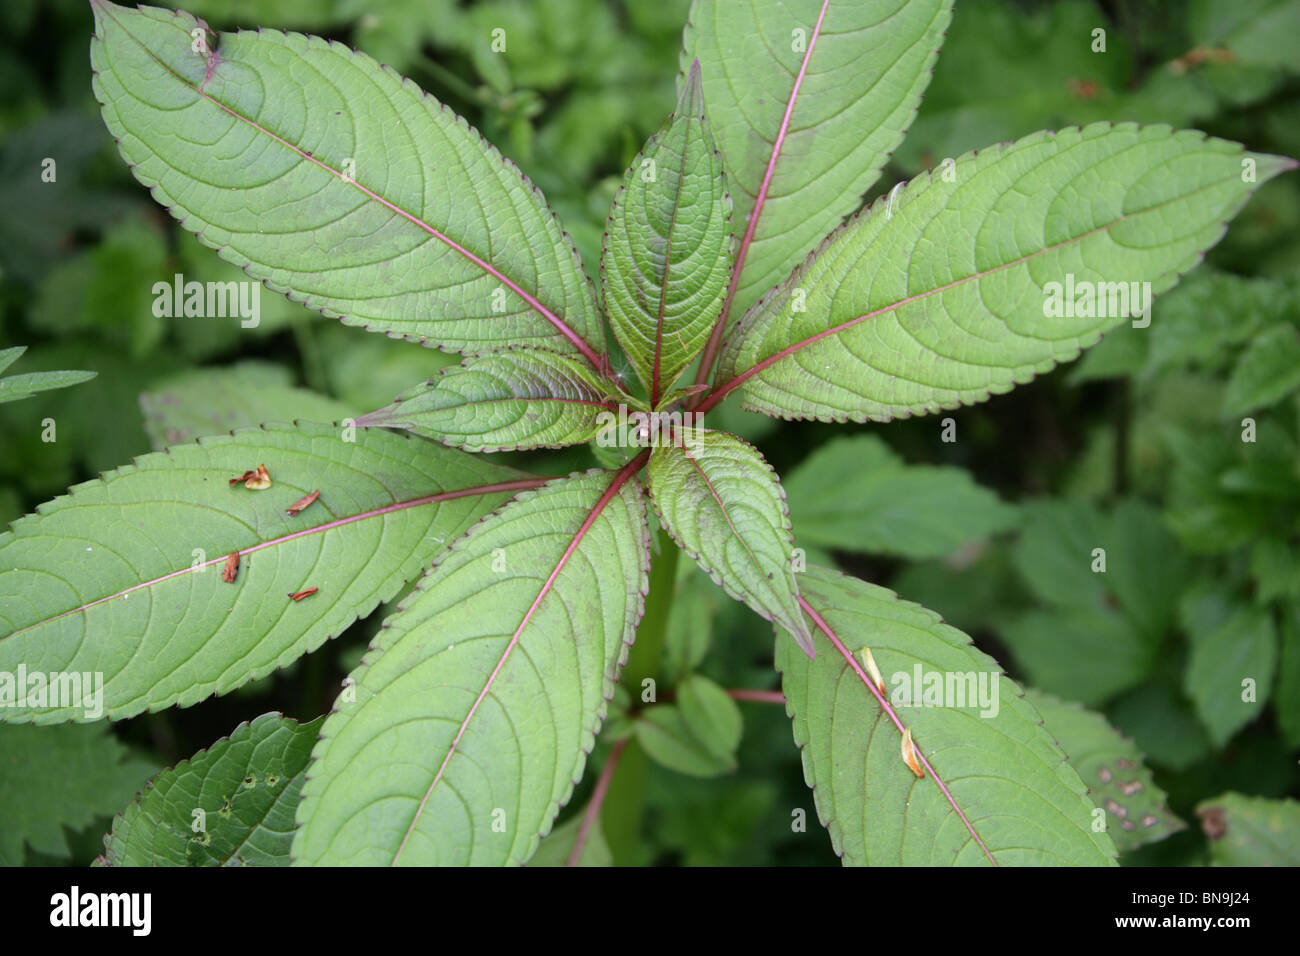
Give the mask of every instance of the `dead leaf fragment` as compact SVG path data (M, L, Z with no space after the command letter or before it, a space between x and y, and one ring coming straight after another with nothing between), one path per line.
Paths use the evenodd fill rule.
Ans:
M320 490L318 489L309 494L304 496L297 501L286 510L287 515L291 517L295 517L317 500L320 494Z
M258 469L246 471L242 476L228 480L231 486L242 482L247 489L254 490L264 490L271 487L272 481L264 464L259 464Z
M901 747L902 757L917 778L924 778L925 774L917 755L910 728L904 731Z

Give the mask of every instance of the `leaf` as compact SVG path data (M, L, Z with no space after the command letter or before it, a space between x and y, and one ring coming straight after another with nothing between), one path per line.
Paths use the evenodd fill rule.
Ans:
M1114 726L1135 740L1138 747L1152 761L1176 770L1185 770L1209 755L1210 747L1208 738L1188 703L1168 684L1146 683L1123 695L1108 707L1109 719Z
M733 191L737 224L746 223L735 268L737 275L728 315L739 318L763 292L787 275L791 264L855 210L908 129L929 78L951 16L949 0L924 0L903 4L890 0L870 0L832 5L829 0L789 0L778 5L759 0L696 0L683 38L682 75L692 60L699 59L712 124Z
M1220 748L1242 727L1259 716L1268 699L1272 686L1277 654L1277 641L1271 615L1264 609L1243 604L1224 623L1190 633L1191 649L1184 675L1184 688L1215 745Z
M239 725L232 734L151 780L146 790L115 819L111 833L105 839L104 866L288 866L296 807L310 754L324 717L304 724L273 712Z
M1025 506L1024 530L1014 552L1014 561L1023 579L1042 600L1061 607L1113 615L1117 606L1147 644L1154 644L1170 629L1189 569L1188 561L1162 523L1160 512L1139 501L1125 498L1107 515L1091 504L1074 500L1041 500Z
M677 703L683 719L693 736L714 756L735 762L735 753L740 743L743 727L743 719L738 705L719 685L700 674L691 674L677 685Z
M22 374L0 378L0 403L11 402L30 397L37 392L63 388L89 380L95 377L97 373L92 371L48 371ZM27 350L23 345L0 350L0 373L2 373L20 357Z
M1269 799L1230 792L1198 805L1197 812L1209 841L1211 864L1223 866L1300 866L1300 802L1289 799Z
M144 6L134 10L95 0L96 33L91 52L95 89L107 125L134 174L186 228L269 288L344 322L454 351L474 352L514 343L579 353L594 366L602 365L603 340L593 291L570 244L534 187L461 119L418 88L364 55L315 37L269 30L216 35L210 54L193 53L191 31L205 26L189 15Z
M283 366L256 361L247 361L225 368L191 370L153 384L150 392L140 394L140 403L152 447L156 450L204 436L271 421L292 421L302 418L318 422L338 422L352 414L347 405L305 389L290 387L290 374Z
M586 814L585 810L576 814L565 823L555 827L549 835L542 840L536 852L526 864L530 867L566 867L576 844ZM610 867L614 865L612 855L597 816L589 831L576 865L583 867Z
M1027 681L1053 694L1068 695L1090 706L1101 705L1117 694L1140 683L1152 673L1159 661L1159 644L1147 638L1121 615L1098 610L1064 608L1051 610L1034 610L1014 616L999 629L999 635L1010 649L1021 674Z
M1300 332L1289 323L1275 325L1256 337L1239 357L1228 381L1224 399L1223 412L1225 416L1236 416L1275 404L1300 386Z
M0 725L0 820L0 866L18 866L23 864L24 843L36 852L65 859L71 852L63 829L84 829L100 816L107 817L132 798L158 766L136 756L101 723L96 724L42 728Z
M1007 529L1015 519L1017 510L1001 502L995 493L975 484L968 472L954 467L909 466L876 435L861 435L833 439L812 453L786 477L784 484L800 543L855 552L897 555L916 559L945 556L970 541Z
M540 483L515 471L392 433L362 431L349 443L332 427L270 425L150 454L48 503L0 536L0 671L14 672L21 662L29 672L102 672L106 713L114 720L173 705L187 706L283 667L389 599L454 538L514 491ZM48 723L76 719L81 709L75 703L0 707L0 720ZM228 479L265 463L274 484L264 492L228 485ZM240 552L242 565L235 584L224 583L218 570L231 552ZM322 496L310 509L291 519L284 509L316 488ZM293 604L285 596L311 586L320 590L311 600Z
M527 862L580 777L641 617L648 580L649 538L641 489L630 468L616 474L592 470L523 494L454 544L386 623L325 725L305 784L293 852L296 863L309 864L485 865ZM394 752L413 756L394 763Z
M583 362L541 350L521 350L474 357L446 370L426 384L407 390L391 405L358 418L357 425L403 428L469 451L496 451L564 446L588 441L596 437L600 413L616 411L611 383L598 378Z
M658 516L675 541L728 595L744 603L766 620L780 622L806 652L811 653L812 637L797 604L798 590L792 564L793 536L784 493L775 473L755 448L737 438L722 432L693 429L683 434L683 445L664 444L652 449L647 471L650 493Z
M699 738L687 722L679 706L665 703L655 705L642 713L634 724L637 741L653 761L669 769L689 776L702 777L713 777L732 772L737 768L734 754L718 755Z
M1254 67L1275 67L1299 73L1294 56L1294 48L1286 42L1300 27L1300 6L1291 0L1247 0L1229 5L1215 3L1210 0L1194 0L1189 11L1189 28L1196 42L1231 51L1230 61Z
M1134 282L1150 282L1151 295L1163 293L1213 245L1256 185L1242 182L1243 161L1254 161L1259 184L1296 166L1290 159L1246 153L1236 144L1161 126L1097 124L1029 137L958 158L948 173L925 174L859 213L831 236L786 280L746 314L723 350L717 388L701 411L743 385L746 407L769 415L839 421L885 421L987 400L1077 355L1107 331L1142 311L1126 300ZM1078 290L1069 304L1088 314L1065 317L1066 289ZM1062 317L1048 317L1059 305Z
M698 64L687 75L674 114L634 160L611 207L602 254L602 274L605 303L612 328L650 396L651 404L657 404L704 344L721 309L732 261L731 208L721 158L716 152L705 111Z
M817 615L820 652L812 661L778 639L775 654L808 782L837 854L853 865L987 865L991 859L1002 865L1107 865L1115 853L1108 836L1092 832L1092 807L1083 784L1041 724L1041 717L991 659L974 648L966 635L941 623L936 614L897 598L892 592L812 565L801 577L806 610ZM854 655L868 645L887 682L890 711L913 733L917 751L928 759L927 776L918 780L899 756L901 729L883 711ZM987 706L952 696L945 706L898 706L912 697L908 685L920 668L922 687L935 679L968 689L983 676Z
M1072 766L1090 789L1090 797L1095 806L1106 811L1107 831L1121 854L1162 839L1185 828L1185 824L1167 809L1165 792L1156 785L1152 773L1143 763L1143 755L1135 745L1115 730L1103 716L1086 710L1078 705L1030 690L1025 695L1043 718L1046 729L1069 758Z

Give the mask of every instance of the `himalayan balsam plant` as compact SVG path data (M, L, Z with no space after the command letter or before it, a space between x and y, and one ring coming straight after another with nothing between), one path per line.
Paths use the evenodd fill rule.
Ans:
M30 677L1 687L3 720L41 724L136 715L226 694L307 654L414 583L342 687L330 715L306 725L267 714L156 780L106 838L105 863L239 861L315 864L512 864L581 857L599 834L598 801L546 841L603 728L616 749L633 737L649 751L733 752L741 726L733 697L699 675L655 690L678 549L775 631L774 661L818 815L846 864L1113 864L1124 807L1093 797L1057 741L1115 735L1095 716L1023 690L938 615L867 582L804 561L779 477L747 441L708 426L709 413L734 394L751 410L785 419L883 423L988 400L1072 358L1143 309L1199 262L1257 186L1297 164L1190 130L1106 123L1042 133L950 159L859 209L916 112L950 18L949 0L696 0L685 29L676 109L632 163L609 212L597 283L537 189L473 129L409 80L336 42L268 29L218 34L187 13L92 0L94 91L125 162L183 227L268 289L362 330L461 355L464 360L355 421L263 425L172 447L75 487L0 534L0 672ZM881 674L977 675L998 702L902 707ZM485 453L589 444L605 467L559 477L526 474ZM68 675L103 680L102 715L65 693Z

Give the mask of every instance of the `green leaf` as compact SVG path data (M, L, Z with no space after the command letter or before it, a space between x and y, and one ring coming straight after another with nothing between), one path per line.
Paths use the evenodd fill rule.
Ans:
M542 840L536 852L526 864L530 867L566 867L578 838L586 813L585 809L566 822L554 828L550 834ZM582 867L613 867L613 857L604 836L598 815L589 831L576 865Z
M611 207L602 254L602 275L605 303L613 330L649 394L651 403L656 405L703 346L722 307L732 261L731 208L722 163L710 133L697 65L689 72L674 113L633 162Z
M747 223L738 253L738 280L728 314L739 318L763 292L787 275L792 263L855 210L909 126L929 79L951 15L949 0L920 0L903 5L891 0L870 0L832 5L829 0L787 0L779 5L760 0L696 0L685 31L681 73L698 58L713 127L735 197L736 223Z
M1300 802L1289 799L1269 799L1230 792L1198 805L1197 812L1209 841L1211 863L1222 866L1300 866Z
M806 603L827 627L818 629L820 652L812 661L778 639L775 655L808 782L835 849L848 865L988 865L990 857L1001 865L1107 865L1115 854L1110 838L1092 830L1093 808L1083 784L1041 724L1041 717L991 659L974 648L965 634L943 624L935 613L901 600L890 591L812 565L801 577ZM925 779L918 779L900 756L901 733L869 689L870 678L857 655L868 647L887 685L889 708L912 733L916 749L929 763ZM934 681L971 691L969 698L940 700L949 706L904 706L919 668L923 689ZM978 701L981 678L985 686L984 703ZM952 800L937 785L936 772Z
M1107 515L1091 504L1073 500L1045 500L1033 502L1024 508L1024 530L1014 552L1014 562L1024 580L1042 600L1063 608L1113 614L1117 606L1147 644L1155 644L1172 626L1178 599L1189 571L1188 561L1164 526L1159 512L1142 502L1125 499Z
M110 733L107 723L95 724L44 728L0 725L0 820L0 866L20 866L23 861L25 844L41 854L64 858L71 853L63 829L79 830L91 824L97 817L110 815L135 796L158 765L132 755L126 746Z
M786 477L784 484L800 542L848 551L896 555L917 559L946 556L965 543L1007 529L1016 519L1016 510L1000 501L995 493L975 484L968 472L954 467L909 466L876 435L861 435L833 439L810 455Z
M508 344L542 346L581 354L594 365L602 364L603 340L594 293L574 251L536 189L461 119L418 88L368 57L315 37L264 29L211 36L208 55L193 52L191 32L204 26L189 15L145 6L134 10L95 0L96 34L91 51L95 90L106 124L135 175L186 228L269 288L346 323L419 341L450 351L478 351Z
M232 734L154 778L145 791L114 820L112 831L105 839L105 866L288 866L295 812L308 761L324 717L303 725L274 712L239 725Z
M1209 755L1210 747L1208 738L1188 703L1172 687L1165 684L1146 683L1121 696L1108 709L1110 721L1125 734L1133 738L1140 749L1151 760L1175 770L1185 770Z
M1275 325L1256 337L1239 357L1228 381L1224 398L1223 415L1236 416L1275 404L1300 386L1300 332L1289 323Z
M641 488L628 468L616 474L596 471L558 480L524 494L455 543L388 620L325 725L305 784L294 846L295 861L307 864L489 865L527 862L579 779L640 620L648 581L649 537ZM394 763L394 753L416 754L414 759Z
M734 771L737 765L734 753L719 755L698 737L677 705L657 704L643 712L634 724L637 741L652 760L669 769L689 776L702 777L715 777Z
M1091 801L1106 812L1107 831L1121 854L1148 843L1155 842L1185 828L1185 824L1167 809L1165 792L1155 784L1152 772L1143 765L1143 755L1135 745L1115 730L1104 717L1074 704L1031 690L1025 695L1043 718L1046 729L1068 756L1073 767L1090 790Z
M1111 612L1078 608L1062 608L1050 610L1034 610L1013 617L999 629L999 635L1011 650L1014 659L1027 681L1053 694L1068 695L1090 706L1100 705L1119 693L1141 683L1159 663L1159 644L1147 638L1121 615Z
M555 447L583 443L596 437L600 413L616 411L611 383L599 378L581 361L542 350L520 350L474 357L446 370L426 384L405 391L393 404L359 418L357 425L403 428L472 452Z
M744 603L766 620L779 622L809 654L813 640L797 604L798 590L792 563L793 536L785 495L776 475L757 450L737 437L721 432L692 429L682 434L682 445L666 444L653 448L648 465L649 488L657 514L672 537L727 594Z
M353 441L334 427L305 425L243 430L145 456L44 505L0 537L0 670L13 673L21 662L29 672L101 673L107 716L118 719L173 705L187 706L285 666L389 599L453 539L513 492L541 481L452 450L383 431L359 431ZM50 723L78 718L84 708L52 700L0 708L0 720ZM273 486L258 492L227 481L265 463ZM222 581L227 555L239 551L242 559L234 583ZM320 499L293 518L285 510L315 489ZM319 592L297 603L286 596L311 587Z
M738 705L722 687L700 674L692 674L677 685L677 703L683 719L693 736L714 756L734 762L736 751L740 743L743 727L743 719Z
M1195 706L1197 713L1215 745L1220 748L1240 729L1261 714L1271 691L1277 655L1277 640L1271 616L1266 609L1244 605L1234 611L1226 622L1191 632L1191 650L1184 675L1184 687Z
M747 408L782 417L842 421L891 420L985 400L1077 356L1104 332L1138 314L1145 281L1153 296L1169 289L1225 232L1224 224L1244 203L1257 184L1242 182L1244 161L1252 160L1259 184L1296 166L1287 158L1246 153L1236 144L1162 126L1097 124L1029 137L959 158L947 172L926 173L864 210L831 236L791 276L746 314L724 348L714 400L743 385Z
M97 373L92 371L62 371L28 373L0 378L0 403L11 402L30 397L37 392L68 387L94 378ZM2 373L26 351L25 345L0 350L0 373Z
M1292 0L1246 0L1226 5L1207 0L1194 0L1189 10L1189 29L1196 43L1228 50L1232 55L1230 62L1256 67L1275 67L1299 73L1294 55L1294 46L1287 41L1300 29L1300 6Z
M338 422L352 414L348 406L306 389L291 387L289 371L280 365L249 360L227 368L191 370L152 384L151 391L140 394L140 404L152 447L156 450L204 436L271 421L293 421L300 418L318 422Z

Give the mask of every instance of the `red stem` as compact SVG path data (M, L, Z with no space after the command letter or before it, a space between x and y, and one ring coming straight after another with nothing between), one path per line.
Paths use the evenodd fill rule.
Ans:
M573 867L577 866L590 832L598 816L611 783L615 771L630 738L625 738L615 743L596 785L595 789L586 809L574 847L565 866Z

